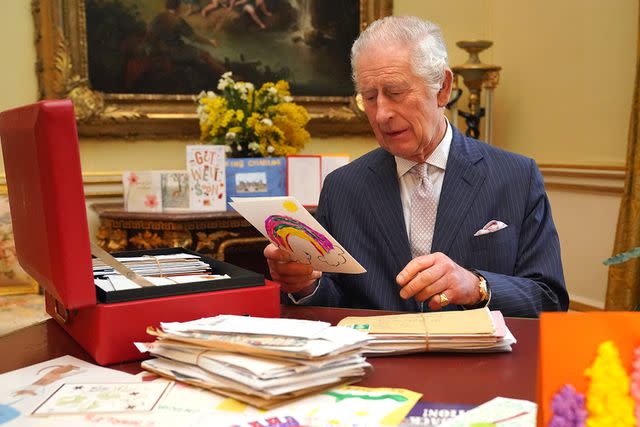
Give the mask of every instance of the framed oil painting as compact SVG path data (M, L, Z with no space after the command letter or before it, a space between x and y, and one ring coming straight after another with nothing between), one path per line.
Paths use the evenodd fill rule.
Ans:
M391 14L393 0L33 0L33 11L36 27L39 84L42 98L71 98L75 106L79 132L82 136L169 137L194 137L198 132L194 96L202 90L216 90L218 80L223 73L231 71L236 80L250 81L256 85L281 79L288 81L295 100L309 110L311 118L308 128L314 136L337 134L367 133L370 129L355 105L349 60L350 46L361 30L377 18Z

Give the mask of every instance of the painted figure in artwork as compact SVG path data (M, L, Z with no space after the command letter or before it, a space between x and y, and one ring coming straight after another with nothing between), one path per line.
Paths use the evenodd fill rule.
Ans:
M212 2L202 9L201 14L205 19L210 12L219 8L225 8L228 10L236 10L248 14L260 29L267 29L265 24L258 14L258 10L268 17L272 16L272 14L267 8L264 0L211 0Z

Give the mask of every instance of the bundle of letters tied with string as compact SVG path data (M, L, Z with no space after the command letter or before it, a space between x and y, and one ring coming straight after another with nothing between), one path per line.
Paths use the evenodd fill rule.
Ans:
M146 331L157 339L153 342L135 344L141 352L149 352L157 358L144 361L141 367L159 375L207 389L263 409L275 407L302 396L323 391L338 385L352 383L360 380L371 366L361 354L370 337L366 334L351 328L335 327L326 322L290 319L275 319L228 315L219 316L186 322L161 323L160 329L150 328Z
M489 311L487 307L471 310L434 312L426 313L416 313L363 317L347 317L339 322L338 326L345 326L368 333L372 339L367 343L364 354L368 356L438 351L443 352L511 352L511 345L517 341L509 330L500 311Z
M210 265L202 260L199 256L187 253L178 253L165 255L148 255L132 257L118 257L114 259L137 275L145 278L145 282L149 282L151 285L158 286L205 281L228 278L228 275L213 274ZM92 259L93 266L94 280L97 286L108 292L139 288L140 284L123 275L113 267L100 258Z

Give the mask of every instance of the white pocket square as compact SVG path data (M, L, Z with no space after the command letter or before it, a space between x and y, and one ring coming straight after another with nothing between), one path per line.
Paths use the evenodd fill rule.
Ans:
M507 224L504 223L500 221L495 220L491 220L481 229L476 232L475 232L474 236L479 236L491 233L498 231L507 227Z

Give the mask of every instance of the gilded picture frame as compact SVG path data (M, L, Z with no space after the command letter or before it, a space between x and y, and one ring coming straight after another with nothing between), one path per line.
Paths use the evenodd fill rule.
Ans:
M195 108L194 95L176 94L160 94L106 93L93 89L89 77L85 0L32 0L32 9L36 28L37 72L41 99L52 99L69 98L74 102L79 134L86 137L169 138L195 139L199 135ZM357 107L354 96L298 96L294 95L294 101L306 107L310 113L311 121L307 127L313 137L339 135L371 134L369 125ZM360 32L373 20L392 13L392 0L352 0L358 2Z

